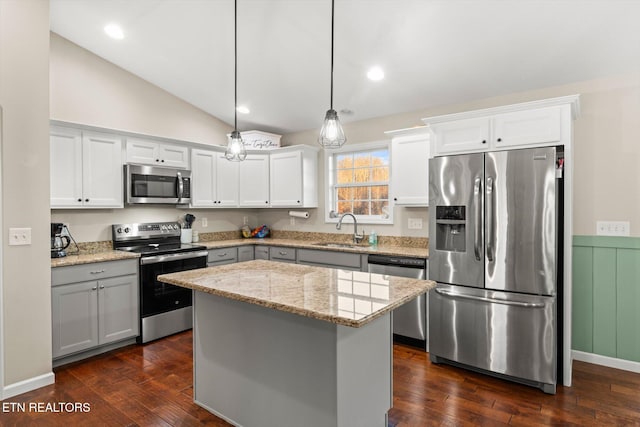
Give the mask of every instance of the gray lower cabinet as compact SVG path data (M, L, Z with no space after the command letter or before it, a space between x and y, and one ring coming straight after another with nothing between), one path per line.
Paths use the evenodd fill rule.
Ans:
M226 248L215 249L209 250L207 261L207 265L208 267L234 263L238 262L238 247L230 247Z
M138 260L124 260L64 267L52 268L52 354L54 359L135 337L139 334Z
M276 261L294 263L296 262L296 249L287 247L269 247L269 259Z
M257 259L268 260L269 258L269 253L270 247L266 246L255 246L254 251L254 258Z
M254 259L254 247L253 245L250 245L246 246L242 246L238 247L238 262L249 261Z
M298 249L297 254L297 261L299 264L303 264L327 267L360 271L365 271L367 255L334 251L329 251L305 249Z

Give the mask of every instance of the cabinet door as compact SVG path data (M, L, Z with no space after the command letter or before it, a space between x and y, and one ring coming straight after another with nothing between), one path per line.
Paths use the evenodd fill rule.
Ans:
M74 353L94 347L98 345L98 304L97 281L52 287L52 330L53 358L55 358Z
M82 206L82 136L81 131L75 129L57 128L51 128L50 135L50 200L51 208L70 208Z
M239 178L239 207L267 207L269 204L269 158L267 154L249 154L244 161L240 163Z
M82 143L83 149L83 159L82 163L83 177L83 200L84 206L95 207L123 207L123 185L122 138L114 135L95 133L83 133Z
M128 275L98 281L98 306L99 344L105 344L136 336L139 334L138 275Z
M251 246L242 246L238 247L238 262L248 261L254 259L254 247L250 245Z
M267 246L256 246L254 250L254 257L256 260L260 260L260 259L264 260L268 260L269 258L269 247Z
M428 206L428 198L429 176L428 174L429 142L428 136L412 136L410 137L398 137L393 139L391 156L392 164L392 176L391 180L392 188L392 196L394 203L399 205Z
M217 152L207 150L193 149L191 153L192 160L191 199L191 207L213 207L215 198L215 178L216 160Z
M161 144L159 147L159 154L160 162L161 166L167 166L179 168L188 168L189 166L188 148L183 146Z
M560 143L562 138L561 125L561 107L557 106L502 114L495 116L494 121L494 131L493 133L495 148L522 146L541 145L555 145Z
M215 249L209 250L207 260L207 265L210 266L229 264L236 263L238 260L238 250L234 247L229 248L225 248Z
M276 153L272 153L270 157L270 205L275 207L302 206L302 156L301 152L295 151L290 152Z
M126 157L127 163L145 164L156 165L160 163L159 143L132 138L127 140L126 145Z
M239 162L231 161L227 160L223 153L217 153L216 168L215 176L216 192L217 207L238 207L239 185Z
M430 125L434 134L436 155L465 152L482 151L487 150L489 145L490 119L486 118L472 118L474 119L459 120L452 122L438 123Z

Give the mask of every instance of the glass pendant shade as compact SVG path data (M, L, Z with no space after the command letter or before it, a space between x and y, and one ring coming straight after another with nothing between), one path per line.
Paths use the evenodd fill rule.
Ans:
M326 113L323 125L318 138L318 143L325 148L340 148L346 143L346 137L339 120L337 112L331 108Z
M230 161L242 161L246 158L247 154L240 132L235 129L231 134L230 141L229 139L225 153L226 159Z

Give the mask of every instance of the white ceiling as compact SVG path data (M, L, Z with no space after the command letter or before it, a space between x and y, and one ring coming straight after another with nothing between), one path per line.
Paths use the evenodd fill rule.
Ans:
M640 0L335 0L335 83L334 106L343 122L365 119L617 74L640 71ZM51 0L51 30L58 34L225 121L233 124L233 0ZM238 105L247 104L252 113L238 116L240 130L256 129L280 133L319 128L329 104L331 0L238 0ZM121 24L127 37L119 42L106 37L102 29L109 21ZM367 68L377 64L385 70L386 78L378 83L366 79ZM339 112L343 109L354 110L352 115Z

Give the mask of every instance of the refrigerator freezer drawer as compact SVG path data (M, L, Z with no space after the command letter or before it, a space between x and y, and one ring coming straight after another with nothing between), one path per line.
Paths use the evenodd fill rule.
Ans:
M436 289L431 292L429 302L429 321L430 355L446 359L465 365L533 382L556 385L556 353L555 297L542 297L483 290L463 287L438 285Z

